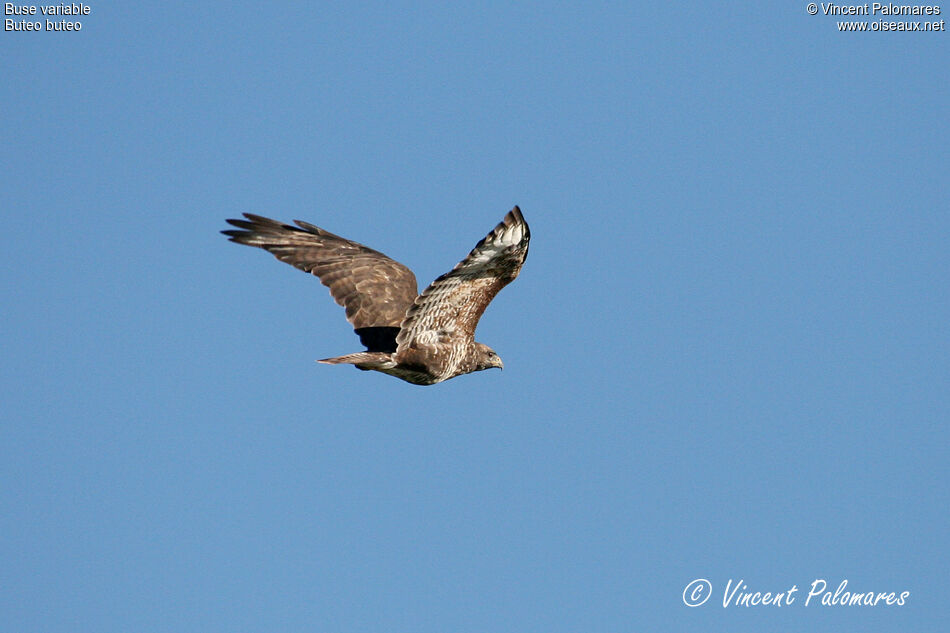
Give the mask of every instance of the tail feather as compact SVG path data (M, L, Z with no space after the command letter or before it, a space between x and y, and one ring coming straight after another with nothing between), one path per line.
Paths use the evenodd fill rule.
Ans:
M328 364L351 364L356 365L362 369L387 369L395 366L395 362L392 359L392 355L388 353L378 352L359 352L342 356L318 360L317 362Z

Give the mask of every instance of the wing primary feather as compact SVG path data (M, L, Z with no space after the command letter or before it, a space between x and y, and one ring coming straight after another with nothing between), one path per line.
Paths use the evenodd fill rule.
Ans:
M410 309L397 339L399 347L408 347L422 340L431 340L435 333L450 331L466 340L474 340L474 333L481 316L488 305L502 288L517 277L527 256L530 237L530 230L522 215L519 207L515 206L494 229L478 242L473 250L451 270L437 278L419 295Z
M380 252L353 241L341 237L308 223L297 221L298 226L289 225L263 216L245 213L243 219L227 219L228 223L240 230L230 229L222 232L234 242L267 250L279 260L318 277L329 289L335 301L346 308L347 317L354 328L387 327L399 327L418 292L416 280L410 269Z

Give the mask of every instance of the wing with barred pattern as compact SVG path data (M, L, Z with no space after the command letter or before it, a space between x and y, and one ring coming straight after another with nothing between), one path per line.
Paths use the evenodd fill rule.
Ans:
M517 277L527 256L530 237L530 231L517 205L505 217L465 258L450 271L436 279L416 299L409 311L396 340L400 351L411 347L472 340L479 320L488 305L502 288Z
M228 223L241 230L222 230L234 242L265 249L278 259L306 272L314 274L328 288L336 302L345 308L347 318L366 345L375 351L394 351L393 339L417 295L417 281L411 270L380 252L333 234L309 223L296 220L296 227L254 214L244 214L246 220L228 219Z

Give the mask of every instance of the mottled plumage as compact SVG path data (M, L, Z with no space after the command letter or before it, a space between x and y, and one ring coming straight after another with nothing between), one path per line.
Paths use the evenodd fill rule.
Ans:
M381 371L415 384L430 385L470 372L502 366L502 362L491 348L474 340L474 333L481 315L500 289L516 278L527 256L530 231L517 205L461 262L418 294L415 276L408 268L379 252L301 221L294 226L256 215L244 214L247 220L229 219L228 223L240 229L221 231L235 242L265 249L278 259L317 276L329 289L336 302L345 308L347 318L368 350L319 361L330 364L354 364L358 369Z

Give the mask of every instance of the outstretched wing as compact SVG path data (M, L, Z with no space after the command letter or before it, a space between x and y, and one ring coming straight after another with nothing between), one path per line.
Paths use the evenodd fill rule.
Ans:
M305 222L296 221L294 226L252 214L244 214L246 220L228 219L228 223L240 229L221 231L234 242L261 248L271 253L278 259L306 272L314 274L326 286L337 303L345 307L347 318L368 347L376 347L363 336L373 337L380 330L360 330L364 328L393 328L392 333L400 326L417 295L417 282L411 270L381 253L355 242L338 236Z
M479 320L487 306L502 288L516 278L527 256L530 236L529 228L517 205L467 256L449 272L440 276L418 296L409 311L396 341L400 349L417 342L425 345L467 338L472 339Z

